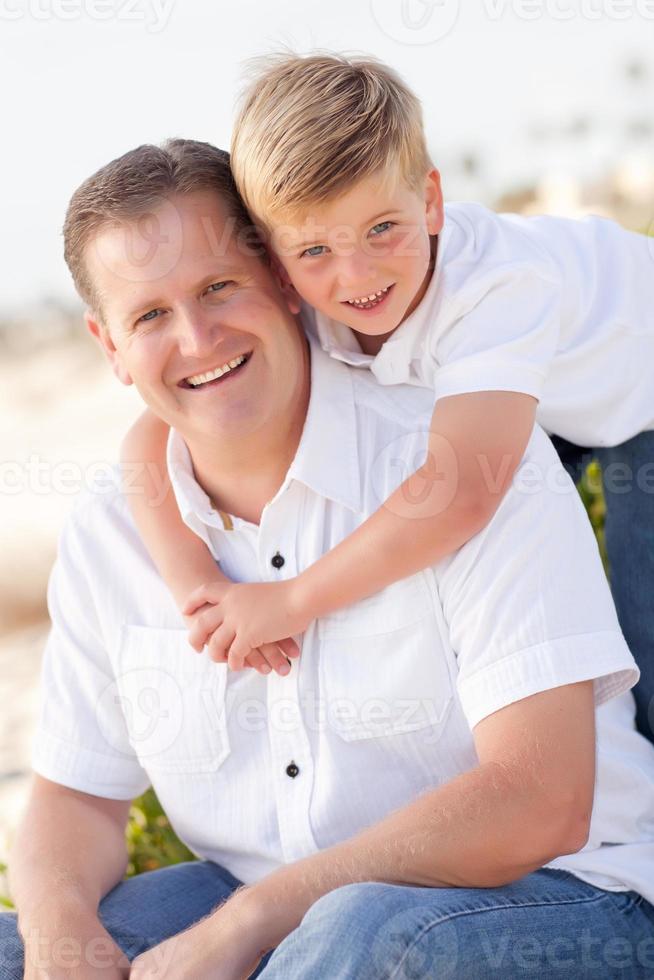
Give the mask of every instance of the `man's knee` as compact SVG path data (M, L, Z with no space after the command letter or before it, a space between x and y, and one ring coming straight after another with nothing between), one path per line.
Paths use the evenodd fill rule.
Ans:
M4 912L0 914L0 979L5 980L22 980L24 969L24 958L22 941L18 932L16 915L12 913Z
M380 980L391 976L400 980L414 980L436 976L441 980L457 976L456 969L460 962L459 938L455 924L445 915L438 917L417 888L415 894L408 896L405 888L374 882L364 882L343 886L325 895L313 905L294 934L295 945L305 950L310 947L315 961L333 967L335 974L352 975L365 980ZM273 956L272 963L284 964Z

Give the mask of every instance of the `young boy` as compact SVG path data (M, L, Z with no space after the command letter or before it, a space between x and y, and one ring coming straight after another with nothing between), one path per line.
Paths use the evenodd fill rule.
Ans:
M233 135L232 164L239 191L265 238L273 261L304 300L302 321L332 356L373 372L381 384L407 383L432 387L436 398L428 455L377 512L321 560L291 580L277 567L272 582L234 585L219 575L208 551L183 524L172 502L156 509L147 506L154 487L134 499L135 518L156 563L186 614L194 616L190 643L239 670L246 662L262 672L291 670L277 642L302 633L311 621L367 596L452 554L491 520L521 460L536 419L559 440L560 452L597 454L603 462L629 463L614 488L606 465L607 541L614 593L623 630L643 673L636 693L639 728L652 738L647 714L654 687L654 248L649 240L598 218L582 221L497 215L477 205L443 205L439 179L426 150L419 102L392 70L374 61L321 55L272 59L247 90ZM125 440L124 459L165 463L166 426L146 414ZM187 600L189 586L205 583ZM203 376L197 385L220 382Z

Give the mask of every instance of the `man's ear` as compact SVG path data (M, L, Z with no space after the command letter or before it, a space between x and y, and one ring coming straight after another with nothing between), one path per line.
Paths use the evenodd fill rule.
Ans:
M100 345L112 368L116 376L123 384L128 386L133 384L132 378L124 367L119 353L114 344L109 331L102 323L100 317L94 312L86 309L84 317L87 328L91 334Z
M283 294L289 308L290 312L296 315L300 312L301 304L301 299L280 259L270 250L269 255L271 268L271 272Z
M427 175L425 179L425 199L426 215L428 231L430 235L436 235L440 233L443 227L444 221L443 198L439 171L434 168Z

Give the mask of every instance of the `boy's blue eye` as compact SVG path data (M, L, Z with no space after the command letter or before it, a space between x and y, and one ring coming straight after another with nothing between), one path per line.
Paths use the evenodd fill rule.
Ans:
M207 291L212 292L218 292L225 288L228 284L228 281L220 281L215 283L211 283L207 288Z
M390 221L385 221L375 225L371 230L372 233L376 235L381 234L386 231L394 224Z
M313 257L324 254L323 250L327 247L323 245L316 245L306 249L301 253L301 257L305 256L305 255Z

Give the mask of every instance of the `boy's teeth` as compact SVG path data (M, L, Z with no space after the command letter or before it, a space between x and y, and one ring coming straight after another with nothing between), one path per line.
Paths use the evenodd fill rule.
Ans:
M192 386L198 386L218 378L225 374L245 361L245 355L241 355L222 366L210 372L188 377L185 381Z
M376 301L388 292L389 287L385 287L384 289L378 291L372 295L353 299L346 301L351 305L362 305Z

